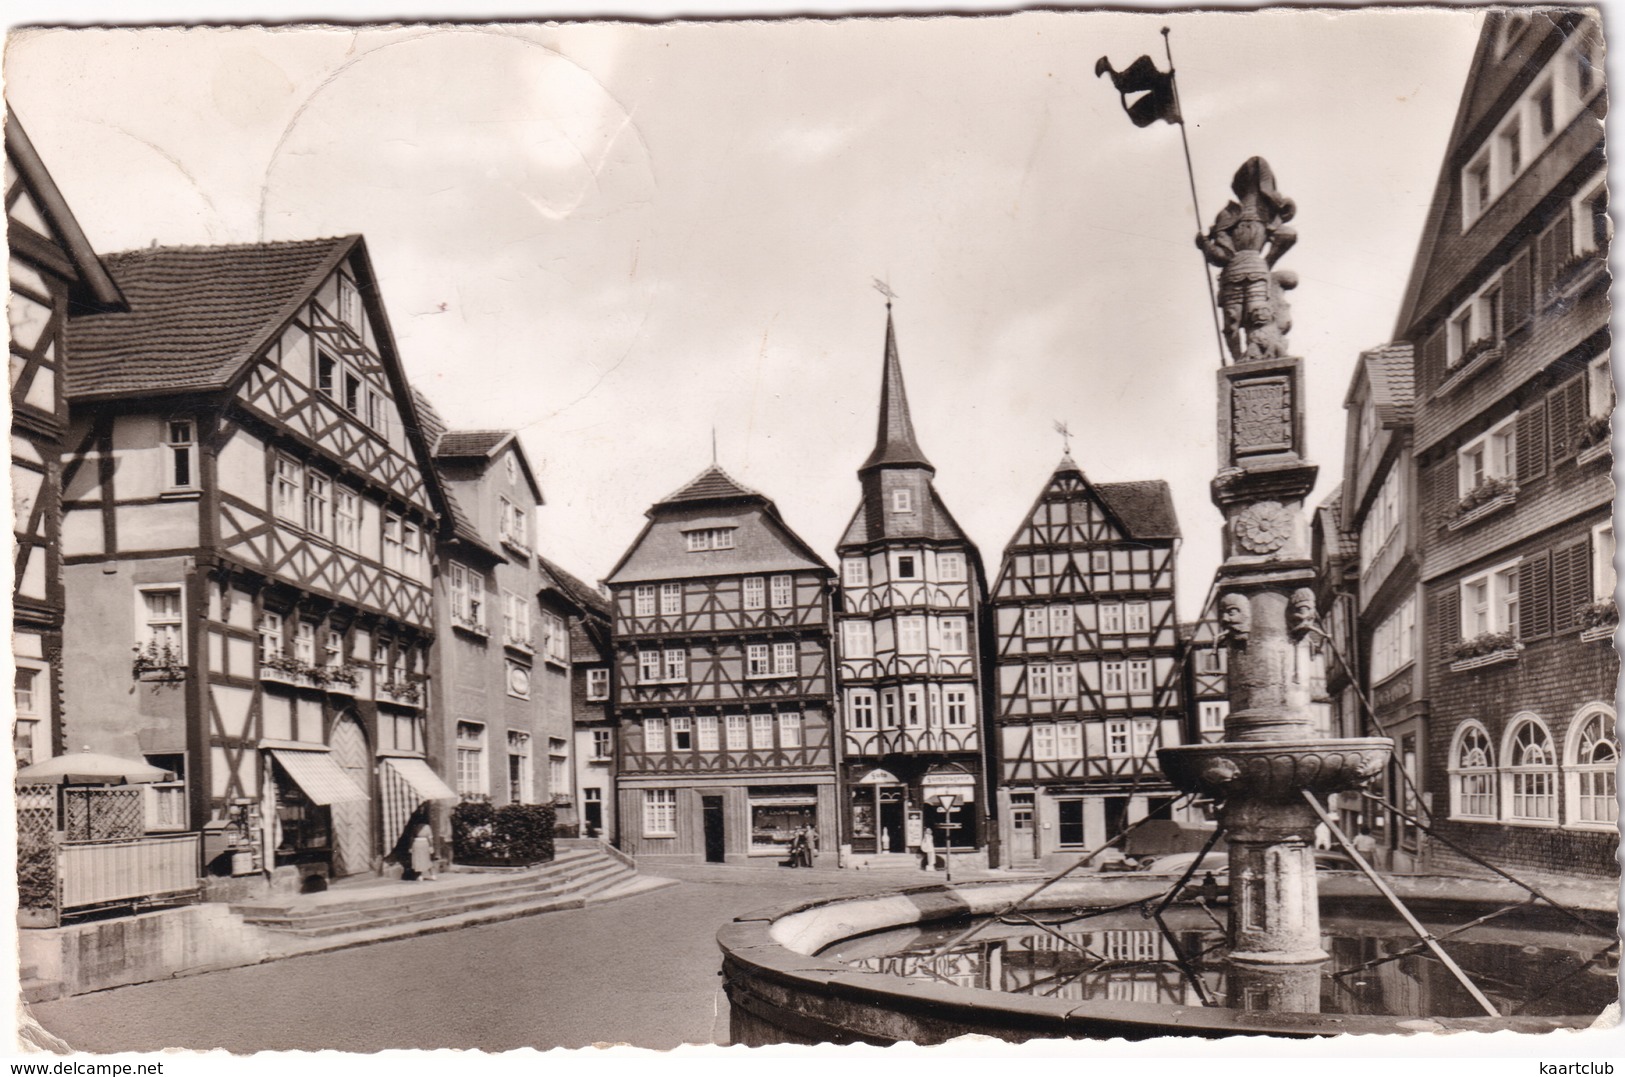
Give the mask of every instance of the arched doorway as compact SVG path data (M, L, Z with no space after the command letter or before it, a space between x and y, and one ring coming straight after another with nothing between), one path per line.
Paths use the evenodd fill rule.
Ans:
M364 729L354 713L348 711L335 718L329 742L332 759L361 791L368 793L368 800L335 803L331 807L333 830L333 870L335 875L349 875L370 870L373 866L371 848L372 840L372 755Z

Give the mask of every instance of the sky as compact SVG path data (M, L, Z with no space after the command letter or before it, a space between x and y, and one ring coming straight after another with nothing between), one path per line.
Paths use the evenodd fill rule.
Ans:
M1337 485L1345 426L1342 404L1358 352L1389 340L1479 27L1477 11L1389 10L1244 14L1044 12L984 16L656 23L516 23L379 27L12 30L4 56L5 93L97 250L364 234L407 373L455 428L517 428L544 490L539 547L583 578L599 580L638 534L647 507L710 465L712 453L733 477L775 499L788 523L828 560L859 499L856 470L873 445L886 311L873 279L889 283L914 426L944 500L980 549L990 573L1063 452L1055 421L1070 427L1072 456L1095 481L1167 480L1186 536L1179 565L1182 617L1196 615L1218 561L1220 516L1207 495L1214 470L1217 351L1178 128L1134 128L1094 64L1104 54L1120 68L1148 51L1165 67L1160 27L1170 28L1204 229L1228 196L1230 177L1248 156L1263 155L1298 208L1299 243L1279 265L1298 271L1290 349L1306 361L1310 455L1322 468L1316 501Z

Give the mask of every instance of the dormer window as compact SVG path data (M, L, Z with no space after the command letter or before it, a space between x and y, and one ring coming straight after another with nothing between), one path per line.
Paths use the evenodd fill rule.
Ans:
M735 545L734 536L735 528L704 528L685 532L687 548L689 552L733 549Z
M912 492L907 489L897 489L892 492L892 513L909 513L913 512L912 501Z

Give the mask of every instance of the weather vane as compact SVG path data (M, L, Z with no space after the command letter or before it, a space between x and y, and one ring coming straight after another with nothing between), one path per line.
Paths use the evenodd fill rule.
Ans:
M1070 442L1071 434L1067 423L1056 419L1053 424L1055 431L1063 437L1064 449L1066 454L1070 456Z
M888 310L890 308L893 300L897 297L887 283L877 277L872 279L872 286L886 298Z

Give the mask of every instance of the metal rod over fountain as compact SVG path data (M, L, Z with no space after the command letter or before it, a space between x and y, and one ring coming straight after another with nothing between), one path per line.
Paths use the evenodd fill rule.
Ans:
M1249 1009L1317 1011L1322 950L1313 848L1317 814L1305 798L1360 788L1380 775L1394 747L1388 738L1317 738L1310 716L1310 664L1319 640L1305 504L1319 469L1304 458L1303 361L1287 354L1286 336L1292 325L1285 292L1297 285L1296 274L1273 266L1295 242L1293 201L1279 194L1268 162L1255 156L1242 165L1231 184L1235 197L1196 242L1210 262L1220 268L1218 297L1231 364L1218 370L1219 469L1210 491L1225 519L1219 609L1229 660L1229 714L1219 743L1161 749L1160 766L1176 787L1215 799L1229 846L1232 1004Z

